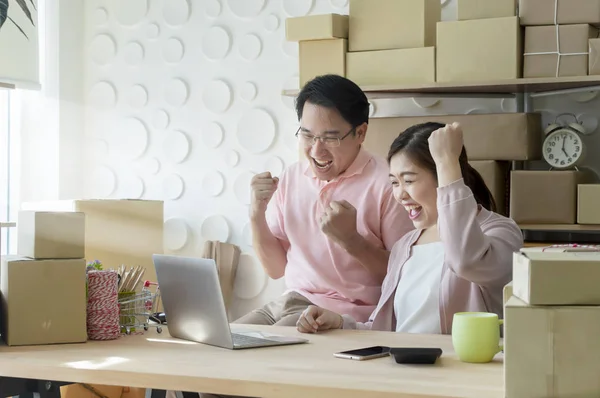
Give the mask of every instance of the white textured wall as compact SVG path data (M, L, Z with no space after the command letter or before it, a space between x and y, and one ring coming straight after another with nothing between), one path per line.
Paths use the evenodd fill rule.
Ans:
M235 315L239 315L279 295L284 287L282 281L269 281L253 257L248 226L249 183L253 172L269 170L275 175L298 158L294 135L297 126L292 99L279 96L282 89L296 87L298 83L298 44L285 42L285 17L333 12L348 13L347 0L85 0L84 96L86 105L84 165L86 196L161 199L166 201L166 245L170 252L185 255L199 255L205 239L225 240L240 245L244 252L236 284ZM513 99L407 99L374 101L373 116L515 111ZM577 111L576 106L586 113L586 123L597 127L598 99L582 104L574 100L588 100L580 95L536 100L535 107L549 110L545 123L553 112ZM452 1L444 0L444 19L454 19L455 6Z

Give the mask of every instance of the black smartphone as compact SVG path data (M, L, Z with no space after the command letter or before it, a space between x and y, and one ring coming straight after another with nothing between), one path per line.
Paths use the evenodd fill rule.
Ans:
M442 349L438 348L428 348L406 347L399 348L391 348L390 353L398 364L435 364L437 360L442 354Z
M340 358L356 360L366 360L384 357L389 356L390 352L390 348L383 346L373 346L369 347L346 351L335 353L334 356Z

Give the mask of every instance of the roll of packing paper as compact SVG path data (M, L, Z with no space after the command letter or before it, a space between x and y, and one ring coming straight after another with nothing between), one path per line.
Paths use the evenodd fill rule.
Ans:
M114 271L91 271L87 273L88 283L87 320L87 332L89 340L111 340L116 339L120 336L118 294L118 274Z

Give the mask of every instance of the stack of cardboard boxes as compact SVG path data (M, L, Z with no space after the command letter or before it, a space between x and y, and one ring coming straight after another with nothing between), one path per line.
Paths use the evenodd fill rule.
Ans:
M600 0L519 0L519 14L521 26L525 26L524 61L524 77L547 77L584 76L590 74L600 74L600 63L598 57L600 46L598 39L599 30L591 25L600 25Z
M39 212L20 212L17 223L18 235L18 256L3 256L0 272L0 286L2 305L2 336L6 343L11 346L65 343L79 343L87 341L86 316L86 263L84 256L85 217L83 213Z
M105 269L118 267L123 264L127 266L135 266L139 265L145 268L144 279L154 282L158 281L151 255L163 253L164 201L146 200L112 199L88 199L86 200L67 200L43 202L29 202L22 204L22 210L72 212L81 212L86 216L85 231L85 257L88 262L96 260L101 261Z
M599 393L598 370L600 366L600 292L597 282L600 278L600 252L576 247L572 248L529 248L513 255L513 282L506 287L504 293L504 346L505 394L506 398L537 397L596 397Z
M416 83L435 83L435 52L436 24L441 18L441 4L439 0L350 0L349 9L349 16L332 14L292 18L286 20L286 37L288 41L299 41L299 70L301 87L309 80L319 75L332 73L347 77L361 86Z

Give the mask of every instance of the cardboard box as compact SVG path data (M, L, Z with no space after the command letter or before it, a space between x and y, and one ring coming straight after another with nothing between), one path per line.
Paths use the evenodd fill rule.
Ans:
M60 387L60 394L61 398L96 398L100 397L109 398L145 398L146 388L140 388L125 387L91 384L71 384Z
M588 74L591 75L600 75L600 39L589 39L589 53Z
M508 301L513 295L513 283L512 281L503 287L503 305L507 305L506 304Z
M577 196L577 223L581 224L600 225L600 184L581 184L576 188L578 189Z
M559 307L532 307L513 296L504 307L504 354L505 398L539 397L594 397L598 395L598 371L600 364L600 307L594 306L573 307L569 306Z
M510 216L515 222L525 224L575 224L577 216L577 185L589 181L587 173L576 171L535 171L524 170L511 172L510 201Z
M517 4L516 0L457 0L457 20L473 20L480 19L499 18L516 16Z
M415 48L435 46L436 36L436 23L441 20L441 4L439 0L350 0L349 9L349 52L362 51Z
M87 341L86 318L86 263L84 259L54 259L38 260L17 256L4 256L0 270L0 286L2 306L2 337L9 346L67 343L79 343Z
M108 200L68 200L44 202L31 202L22 204L22 210L83 212L86 216L85 231L85 257L88 262L99 260L103 263L104 268L116 268L122 264L129 266L141 265L146 270L142 279L156 282L156 274L151 255L163 253L163 240L164 206L162 201L144 200Z
M72 384L68 385L60 386L60 398L97 398L101 397L106 398L122 398L124 388L119 386L115 386L91 384Z
M349 19L347 15L333 14L324 14L320 15L314 15L290 18L286 18L286 40L291 41L319 40L323 39L344 38L348 39L348 21Z
M541 248L525 248L518 252L513 254L513 295L530 305L600 305L600 290L597 282L600 278L600 252L571 251L563 248L557 248L545 251Z
M525 26L565 24L600 24L600 0L519 0L519 16L521 25Z
M369 126L364 145L369 151L385 158L392 142L398 135L411 126L431 121L445 124L455 122L461 123L463 130L463 137L469 160L539 160L541 156L541 121L539 113L506 113L498 114L448 115L413 117L381 118L374 118L369 121Z
M484 160L482 161L469 161L470 165L481 175L488 188L491 192L497 207L496 211L500 214L504 215L508 215L508 210L506 205L507 201L507 190L509 185L510 165L508 162L503 162Z
M590 25L576 25L533 26L525 28L524 68L523 77L530 77L588 76L589 50L589 39L598 36L598 30ZM557 33L559 38L560 43L557 43ZM560 57L558 50L560 44Z
M330 39L326 40L302 41L299 44L299 67L300 87L304 87L305 83L320 75L329 74L334 74L346 77L346 63L347 43L347 39Z
M18 215L17 228L18 235L17 246L18 255L39 259L62 259L77 258L81 259L85 257L85 214L78 212L48 212L20 211Z
M425 47L424 48L404 49L358 52L347 53L346 64L346 77L361 86L394 84L421 83L435 83L435 47Z
M478 20L439 22L437 26L437 74L436 81L441 82L482 81L512 79L520 78L522 61L521 31L517 17L509 17L505 18L483 19Z

